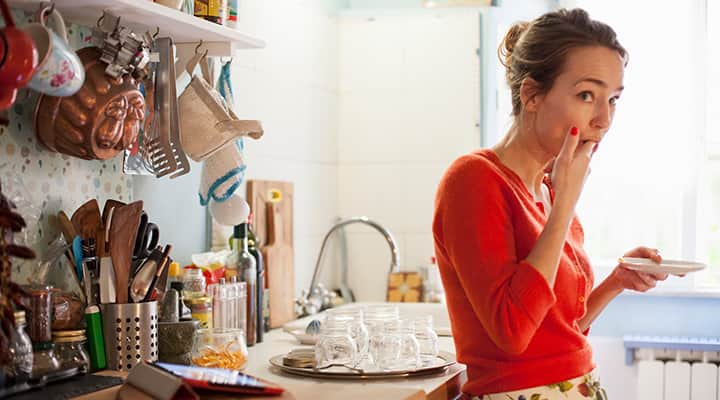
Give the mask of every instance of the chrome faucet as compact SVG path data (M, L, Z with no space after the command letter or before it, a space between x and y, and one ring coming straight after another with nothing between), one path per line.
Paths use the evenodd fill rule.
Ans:
M331 306L322 298L328 293L317 281L320 275L320 268L325 250L330 237L336 230L345 226L356 223L362 223L371 226L381 233L388 243L391 253L391 258L390 273L399 271L399 253L397 244L391 233L380 224L364 216L360 216L342 220L333 225L324 237L318 257L310 285L306 294L304 290L300 297L296 302L300 316L314 314L318 312L322 309ZM347 278L347 270L342 275L341 290L346 301L350 298L350 302L354 300L348 287ZM343 266L346 269L347 265Z

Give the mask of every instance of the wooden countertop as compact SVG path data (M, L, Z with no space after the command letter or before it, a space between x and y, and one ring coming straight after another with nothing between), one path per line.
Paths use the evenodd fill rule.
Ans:
M328 400L342 399L405 400L445 400L458 398L461 387L466 380L465 365L455 364L441 374L410 378L370 380L325 380L288 374L278 370L270 365L268 360L272 357L289 351L300 346L293 336L278 328L264 335L264 342L249 348L248 366L244 372L280 385L287 390L283 396L273 397L257 397L257 399ZM75 398L79 400L114 400L120 386ZM202 399L230 399L234 398L255 399L256 397L215 394L203 394ZM451 337L440 337L439 349L454 353L454 346ZM116 372L104 371L103 374L122 375Z

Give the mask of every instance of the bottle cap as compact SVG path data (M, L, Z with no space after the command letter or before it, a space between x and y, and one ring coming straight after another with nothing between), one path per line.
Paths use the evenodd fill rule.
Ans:
M177 277L181 275L181 271L179 263L175 262L171 262L169 266L168 275L170 277Z

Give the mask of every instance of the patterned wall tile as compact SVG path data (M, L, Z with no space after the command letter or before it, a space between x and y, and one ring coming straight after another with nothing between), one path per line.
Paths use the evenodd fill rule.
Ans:
M58 237L60 231L56 216L59 210L63 210L70 216L84 202L93 198L97 199L102 207L105 201L110 198L126 201L132 200L132 178L122 173L122 156L118 155L112 159L104 161L88 161L53 152L43 147L36 138L33 126L34 110L38 97L36 93L28 90L19 95L19 100L9 112L9 126L0 126L0 182L3 186L3 192L13 193L20 204L20 211L34 209L38 210L39 218L35 220L28 218L28 227L26 236L27 244L42 253L47 244ZM90 45L91 32L89 28L67 23L69 44L76 50ZM32 15L16 10L12 10L18 25L31 22ZM13 278L18 281L22 281L22 275Z

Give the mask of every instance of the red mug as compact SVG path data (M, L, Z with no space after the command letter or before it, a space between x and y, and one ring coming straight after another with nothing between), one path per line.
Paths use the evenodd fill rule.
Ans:
M0 91L6 93L17 88L25 86L32 77L38 64L38 54L34 43L31 37L26 33L16 27L8 6L4 0L0 0L0 9L5 20L6 26L0 30ZM6 97L1 94L0 97Z

